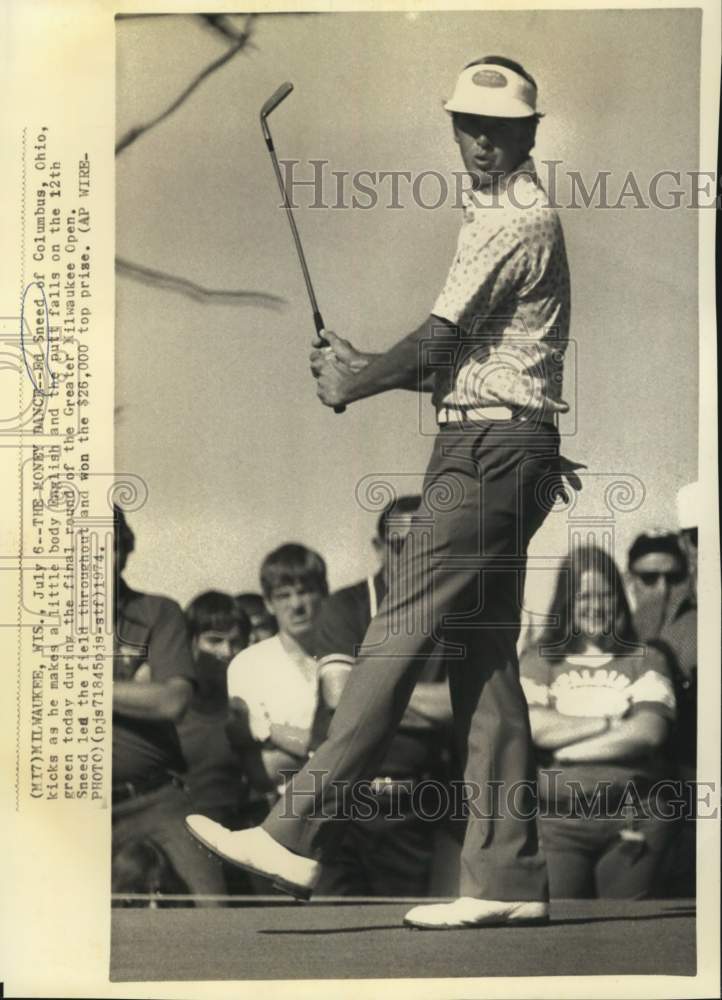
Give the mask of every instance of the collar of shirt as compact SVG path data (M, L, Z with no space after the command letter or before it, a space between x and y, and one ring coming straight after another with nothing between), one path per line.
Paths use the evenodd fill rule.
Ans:
M471 190L463 189L461 193L461 202L465 218L472 219L477 211L484 211L490 208L511 207L526 207L526 199L522 202L516 203L508 196L509 188L517 183L521 176L538 191L542 191L533 159L531 156L526 159L514 170L500 178L498 182L493 188L481 190Z

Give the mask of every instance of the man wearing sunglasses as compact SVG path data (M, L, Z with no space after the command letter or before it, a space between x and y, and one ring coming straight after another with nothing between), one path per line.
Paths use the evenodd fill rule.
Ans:
M656 638L667 620L672 602L687 579L687 562L677 534L669 531L659 531L640 534L633 542L628 554L628 565L631 594L635 610L635 626L640 638L644 641Z

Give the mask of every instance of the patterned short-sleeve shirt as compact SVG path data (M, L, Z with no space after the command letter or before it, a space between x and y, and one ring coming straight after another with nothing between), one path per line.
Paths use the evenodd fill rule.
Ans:
M560 221L537 177L532 159L527 159L507 180L501 191L462 193L464 215L455 256L444 286L430 312L459 328L461 346L452 365L437 374L435 405L475 407L497 402L520 406L545 396L558 402L562 395L563 357L568 342L570 311L570 280L564 240Z

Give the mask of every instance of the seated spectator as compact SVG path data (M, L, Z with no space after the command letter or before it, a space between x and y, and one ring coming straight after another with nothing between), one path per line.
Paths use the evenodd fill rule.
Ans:
M232 750L225 730L230 720L227 685L227 669L233 657L247 646L250 629L250 621L230 595L216 591L207 591L194 598L184 611L196 670L197 687L190 705L178 728L182 748L188 767L186 781L190 791L194 812L200 812L233 829L238 829L241 821L241 808L247 794L247 785L239 758Z
M121 905L129 907L145 907L154 908L177 905L177 901L163 900L162 896L171 896L189 894L189 888L173 866L167 854L160 845L148 837L137 837L127 841L113 853L111 883L113 894L119 896L146 896L159 898L141 899L123 899Z
M426 663L398 730L372 786L379 802L376 816L352 822L334 860L324 865L320 881L315 890L318 895L353 895L422 896L427 895L437 824L419 814L439 817L439 804L445 800L430 789L426 805L415 798L415 790L427 778L441 779L441 755L450 741L451 706L448 684L440 656L434 656ZM321 609L316 631L316 645L323 705L314 734L314 746L322 741L371 620L387 592L390 567L400 557L420 496L401 496L380 515L373 543L382 564L377 574L331 595Z
M276 619L268 610L262 595L257 593L247 592L236 595L235 600L248 617L251 625L251 630L249 640L249 646L278 634L278 625Z
M628 568L634 611L634 621L635 629L640 640L647 641L658 636L669 614L670 604L687 580L687 564L677 534L659 531L640 534L633 542L628 553Z
M554 622L522 656L520 667L522 684L529 705L531 730L539 755L540 832L549 867L551 896L558 898L646 898L658 893L658 875L671 833L671 824L658 816L648 798L655 781L669 777L662 752L675 712L674 688L666 660L658 651L636 644L630 612L617 566L607 553L591 545L574 551L561 567L550 613ZM598 813L583 810L583 799L593 802L598 794ZM624 800L640 807L625 815Z
M196 847L183 823L192 803L183 779L186 767L176 728L190 704L195 685L195 670L183 614L178 604L166 597L141 593L128 586L122 575L135 538L121 510L116 508L114 640L113 681L112 835L113 851L119 851L130 839L148 836L165 850L174 868L193 893L215 895L226 891L220 866Z
M244 768L257 795L264 796L260 813L265 812L290 772L298 770L307 759L318 698L317 664L313 654L314 625L321 605L328 592L325 563L319 554L299 544L286 544L270 553L263 561L260 574L262 588L268 611L278 621L279 633L250 646L235 656L228 669L228 693L235 716L228 731L233 745L242 755Z

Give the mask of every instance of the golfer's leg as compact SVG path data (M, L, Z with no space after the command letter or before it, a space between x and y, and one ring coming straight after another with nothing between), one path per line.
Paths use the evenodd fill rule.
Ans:
M535 793L535 763L526 703L519 681L514 631L499 625L481 630L471 641L472 658L450 668L450 679L456 726L460 745L467 748L464 775L468 814L467 828L461 858L460 894L481 899L515 901L548 899L547 869L537 834ZM498 587L502 586L499 573L495 579Z
M331 854L347 823L353 816L350 808L360 788L359 782L373 778L386 753L410 698L414 685L435 642L431 629L425 633L418 629L409 634L397 630L400 613L412 616L422 605L432 625L440 620L444 610L454 606L466 581L464 574L459 573L448 576L446 586L434 585L433 614L428 609L428 585L425 579L432 572L428 565L409 581L409 596L403 603L384 601L363 642L374 652L362 656L355 665L335 713L326 739L303 769L294 776L281 799L262 826L281 844L303 856L318 858L324 853Z
M449 454L438 440L425 479L424 494L432 498L416 516L398 567L390 581L389 592L367 632L362 649L333 718L326 741L316 751L307 765L292 778L283 797L262 826L274 839L296 853L315 858L331 853L350 816L343 806L343 795L348 802L359 780L371 779L386 753L427 656L436 643L445 614L460 607L479 573L475 565L467 564L445 570L446 558L478 549L478 482L468 443L463 442L467 457ZM434 505L434 491L457 498L452 505Z
M536 491L541 478L555 471L558 441L555 431L543 428L533 433L520 424L482 439L477 454L481 509L481 590L478 616L468 631L468 656L451 668L450 679L456 726L465 762L465 778L473 795L479 789L478 809L471 800L461 864L461 895L501 901L544 901L548 899L547 869L536 826L536 767L527 706L520 682L516 645L518 636L528 543L547 513Z
M331 854L348 821L352 819L354 802L364 795L359 783L372 778L383 758L405 709L418 674L423 666L424 643L421 635L394 644L395 653L384 660L368 658L357 662L346 686L325 740L302 770L297 773L286 787L284 795L263 824L265 830L277 841L291 850L306 857L320 858L322 854ZM385 617L382 609L368 634L377 637Z

